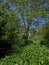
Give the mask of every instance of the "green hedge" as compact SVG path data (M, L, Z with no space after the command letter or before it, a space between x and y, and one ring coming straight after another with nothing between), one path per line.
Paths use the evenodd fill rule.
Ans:
M17 55L15 54L14 54L11 56L7 56L3 59L0 60L0 65L49 65L49 53L47 49L46 51L46 47L42 46L42 47L38 44L32 44L24 47L20 50L18 50L22 52L21 53Z

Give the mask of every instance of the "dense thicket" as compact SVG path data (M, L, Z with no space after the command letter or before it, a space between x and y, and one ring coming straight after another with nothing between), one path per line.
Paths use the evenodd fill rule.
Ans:
M8 50L11 49L12 46L16 43L17 43L18 40L18 29L17 28L19 21L17 17L15 12L14 11L11 13L9 13L9 14L2 9L1 11L0 9L0 15L1 13L0 20L0 57L4 56L5 52L6 54ZM17 45L19 44L15 44ZM3 11L2 12L2 10L3 10Z
M16 1L12 0L0 0L0 6L1 4L0 9L0 54L2 55L3 54L4 55L6 51L7 53L7 50L13 47L14 45L14 47L19 46L23 46L28 44L30 37L32 29L33 30L38 28L36 27L40 27L40 24L38 23L40 23L38 18L43 18L48 17L49 11L48 9L49 7L48 8L49 0L45 1L47 0L14 0ZM38 19L37 20L37 21L34 20ZM35 30L34 34L36 32ZM47 4L46 6L44 5ZM46 34L48 34L47 32Z

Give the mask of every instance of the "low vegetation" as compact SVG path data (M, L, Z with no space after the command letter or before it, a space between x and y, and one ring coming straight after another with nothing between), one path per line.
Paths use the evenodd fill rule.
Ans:
M16 52L13 54L9 56L7 56L4 58L0 60L0 65L49 65L49 54L48 50L45 49L47 48L38 44L31 44L26 46L25 46L18 50L19 51L21 51L17 54Z

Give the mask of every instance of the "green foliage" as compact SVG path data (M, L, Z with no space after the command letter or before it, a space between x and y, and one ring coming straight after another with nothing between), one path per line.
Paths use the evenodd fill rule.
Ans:
M13 64L18 65L49 65L49 51L46 50L46 47L42 47L38 44L34 44L33 45L33 41L29 40L29 34L32 29L31 28L32 24L34 27L37 27L39 23L36 22L34 23L35 18L38 17L44 17L48 15L49 15L49 11L48 8L44 8L43 5L45 4L46 0L5 0L7 1L1 0L0 6L1 4L0 11L0 55L1 57L3 53L4 56L6 53L11 53L8 51L10 51L10 49L12 52L14 47L15 54L14 52L14 55L10 56L11 55L4 57L6 58L1 59L0 61L0 65L15 65ZM47 32L43 35L47 34L45 35L47 36L43 37L49 41L49 36L47 39L47 37L49 33L49 30L48 32L49 28L47 31L46 29ZM13 10L14 5L15 7ZM29 45L27 45L28 42ZM21 48L18 47L22 46L21 47ZM34 33L36 32L35 30ZM29 43L31 43L32 41L32 44ZM16 46L16 50L15 48ZM11 48L12 48L12 50L11 50Z
M29 36L29 32L33 29L30 29L32 25L37 27L38 25L37 21L36 23L34 23L34 19L37 17L44 17L48 15L49 13L48 8L44 8L43 6L46 2L46 0L14 0L16 1L11 0L7 0L8 4L11 3L13 6L15 3L15 8L16 6L15 10L16 10L20 20L20 23L22 20L23 24L22 26L25 28L25 32L23 32L25 36L24 41L25 39L27 41ZM37 24L37 25L36 26L36 24ZM26 34L27 35L25 35L25 34Z
M49 22L46 22L44 26L43 25L41 32L42 30L42 34L43 40L41 42L41 44L43 44L47 46L49 49ZM43 33L43 31L44 31L44 32Z
M19 21L17 17L17 13L14 11L10 13L4 11L6 10L3 10L6 8L1 7L4 9L1 10L0 11L0 56L1 58L3 54L3 57L7 52L9 49L10 47L10 50L13 45L14 44L16 43L17 46L18 37L17 33L18 35L18 31L17 27L19 23Z
M18 51L21 51L21 53L17 55L15 54L11 56L7 56L3 59L0 60L0 65L49 65L49 54L47 50L46 51L46 47L42 46L42 47L38 44L31 44L29 45L24 47L23 49L23 47Z
M44 29L44 39L47 41L49 41L49 22L47 22L44 26L43 31Z

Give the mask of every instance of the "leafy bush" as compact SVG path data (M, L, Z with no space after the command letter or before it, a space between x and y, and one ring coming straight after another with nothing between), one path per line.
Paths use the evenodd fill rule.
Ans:
M21 53L17 55L16 54L16 53L11 56L7 56L3 59L0 60L0 65L49 65L49 54L45 47L42 46L42 47L38 44L33 44L23 47L19 50Z
M19 20L18 20L15 12L13 10L13 12L9 14L6 12L5 13L3 9L3 13L1 10L0 14L1 12L0 21L0 57L4 57L8 52L10 50L11 50L13 45L16 44L16 46L20 44L17 43L18 40L18 36L19 38L17 31L18 33L17 27L19 23Z

